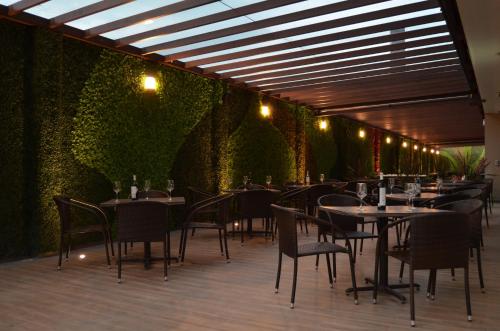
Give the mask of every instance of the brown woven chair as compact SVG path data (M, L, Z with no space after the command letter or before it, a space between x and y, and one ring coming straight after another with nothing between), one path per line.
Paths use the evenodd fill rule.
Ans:
M403 246L396 250L387 252L387 254L409 265L410 269L409 273L410 293L410 306L411 326L415 326L414 283L414 270L431 270L431 279L433 279L437 269L463 268L466 299L467 316L468 320L472 320L469 285L468 264L468 252L470 244L469 231L469 215L460 213L449 213L451 214L427 215L404 218L390 224L381 230L381 234L400 223L409 222L409 229L410 237L407 245ZM378 268L380 258L381 240L377 242L373 300L375 304L377 301Z
M307 199L307 192L309 189L309 187L300 187L298 188L292 189L288 191L282 192L279 199L279 204L286 207L293 208L297 210L305 213L306 209ZM303 230L303 224L305 227L306 234L308 234L308 226L306 220L301 218L297 218L298 224L299 222L301 233ZM275 234L278 228L279 227L275 226Z
M114 257L114 252L110 226L105 213L102 209L95 205L90 203L74 199L64 196L55 196L53 199L57 206L60 218L60 232L59 255L57 270L61 270L62 257L64 248L66 245L66 260L68 260L71 247L72 236L77 235L93 233L101 233L103 237L108 268L112 267L111 266L108 247L108 243L110 244L112 254ZM99 223L94 224L78 225L74 223L74 213L78 211L83 211L93 216Z
M342 229L343 233L339 236L339 234L330 232L330 227L318 227L318 242L323 238L327 236L332 236L334 242L345 235L350 240L354 240L354 247L352 252L354 264L356 261L357 239L362 240L364 239L377 238L378 236L368 232L364 232L364 226L361 231L358 231L358 224L364 225L364 218L332 212L330 213L320 210L320 218L328 220L338 228ZM367 204L352 196L341 194L331 194L320 197L318 200L318 206L359 206L362 202L365 206ZM336 261L334 256L333 267L334 281L336 278ZM317 269L319 260L317 256L316 261L316 267Z
M326 256L330 287L333 287L333 281L329 254L334 254L341 253L348 254L351 273L351 279L354 292L354 301L356 305L358 301L354 264L351 247L348 238L344 235L342 230L329 222L297 211L292 209L275 205L272 205L273 214L275 215L280 230L279 243L279 254L275 293L278 293L281 273L282 257L284 254L294 259L294 269L292 291L290 308L294 308L298 266L298 258L308 256L323 254ZM331 232L338 233L346 243L345 247L327 241L325 236L325 242L298 244L296 220L296 217L307 218L321 227L329 227Z
M263 190L249 190L241 192L236 195L237 215L240 222L240 235L241 245L244 241L244 228L243 223L246 219L248 223L255 219L260 218L265 220L265 228L264 232L266 237L270 233L273 241L274 241L273 220L273 215L271 209L271 204L278 200L279 196L279 191Z
M477 196L472 198L479 198L481 199L483 203L484 213L486 220L486 225L488 229L489 227L488 204L488 199L490 195L489 186L485 183L483 184L477 184L469 185L468 187L472 190L477 189L475 190L480 190L480 194Z
M227 240L226 224L230 221L230 212L233 194L224 194L200 201L192 205L186 214L182 227L181 235L181 239L179 247L179 260L183 263L185 255L188 235L187 234L190 229L207 229L218 230L221 256L223 256L225 250L226 261L230 262ZM215 218L210 217L204 220L200 218L200 214L206 215L206 210L211 210L215 211Z
M121 283L122 265L121 244L128 242L143 242L147 243L154 242L162 242L163 246L164 276L164 280L167 281L167 264L170 257L170 242L168 232L167 215L167 210L168 206L159 202L151 201L140 201L127 204L122 204L117 206L117 230L118 252L118 283Z

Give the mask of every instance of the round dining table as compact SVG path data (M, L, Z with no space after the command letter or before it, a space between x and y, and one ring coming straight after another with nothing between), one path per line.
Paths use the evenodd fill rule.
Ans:
M359 206L320 206L319 209L326 212L348 214L359 217L373 217L377 219L377 226L379 234L387 225L390 218L397 217L404 217L422 215L432 215L442 213L447 213L451 212L447 210L433 209L421 207L415 207L411 209L407 206L387 206L385 210L378 210L376 206L364 206L361 210ZM389 284L388 265L388 255L385 253L389 250L388 239L388 231L384 231L379 238L381 241L379 260L379 281L377 287L378 291L389 294L398 298L402 303L406 303L406 297L397 291L396 289L408 288L411 285L402 283L394 284ZM371 285L372 286L357 287L357 291L373 291L375 286ZM367 283L375 284L373 280L369 278L364 278ZM352 292L353 288L347 288L346 293Z

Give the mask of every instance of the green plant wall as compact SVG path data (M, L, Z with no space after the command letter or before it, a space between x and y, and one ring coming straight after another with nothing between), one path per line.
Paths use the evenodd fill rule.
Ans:
M339 178L337 173L335 173L334 168L336 166L339 148L334 137L334 131L338 129L333 118L325 118L328 124L326 130L319 130L319 120L309 113L305 113L305 122L306 142L309 149L309 160L307 169L313 182L318 182L320 174L324 174L328 178ZM302 176L302 181L305 179Z

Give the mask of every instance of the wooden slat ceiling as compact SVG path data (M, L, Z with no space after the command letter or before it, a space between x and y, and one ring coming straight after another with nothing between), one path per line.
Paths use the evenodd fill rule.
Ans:
M346 116L429 143L439 143L452 141L483 141L481 106L477 102L468 68L464 74L463 49L456 49L455 27L447 26L440 4L437 0L350 0L346 1L278 0L257 1L215 0L167 0L153 8L132 0L108 0L92 3L82 2L81 6L51 16L38 9L53 1L21 0L6 6L0 1L0 16L54 29L72 37L214 78L224 79L233 84L259 91L267 95L309 106L319 116ZM452 116L453 106L462 116ZM111 20L96 16L117 17ZM392 100L398 100L397 104L388 104Z

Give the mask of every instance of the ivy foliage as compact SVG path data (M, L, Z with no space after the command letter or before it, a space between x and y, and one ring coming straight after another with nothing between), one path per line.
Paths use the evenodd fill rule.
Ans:
M150 64L130 56L126 56L108 51L104 51L99 62L95 67L85 85L81 97L72 138L74 156L82 163L97 170L110 180L121 180L127 183L133 174L137 174L142 179L150 178L155 187L164 188L178 151L185 140L186 136L212 107L213 86L208 79L201 78L182 71ZM157 92L145 92L142 87L142 81L147 72L154 72L158 85Z
M308 170L313 181L318 181L321 173L325 174L326 178L339 178L338 175L334 171L335 164L337 163L338 149L336 141L333 133L336 129L334 122L331 118L327 118L323 119L327 122L327 126L325 130L320 130L319 125L320 121L309 113L306 109L302 109L301 113L305 121L306 142L310 150L310 155L308 165Z
M271 175L275 184L281 184L287 181L294 181L296 177L296 171L295 154L292 148L287 144L286 140L278 129L272 125L269 119L265 119L260 116L260 101L258 95L251 95L250 106L248 112L242 123L236 131L230 136L228 144L228 167L230 177L236 185L240 185L243 176L251 174L252 181L255 183L264 183L267 175Z

